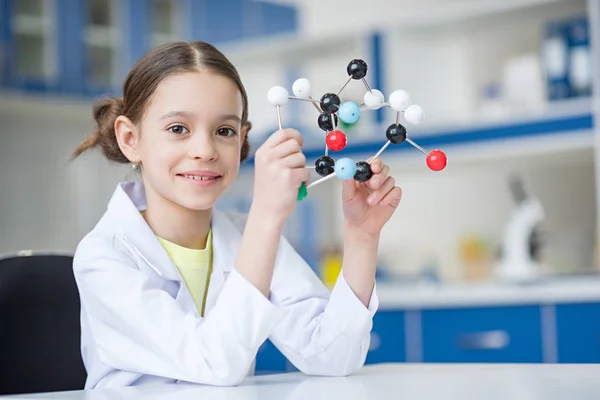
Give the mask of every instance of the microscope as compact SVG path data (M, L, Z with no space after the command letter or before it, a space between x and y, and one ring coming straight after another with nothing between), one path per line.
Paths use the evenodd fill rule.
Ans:
M509 187L516 206L509 218L503 234L498 263L495 270L495 276L498 280L513 283L530 283L539 278L542 272L541 258L542 242L542 223L544 219L544 210L539 200L525 190L522 178L513 175L509 180Z

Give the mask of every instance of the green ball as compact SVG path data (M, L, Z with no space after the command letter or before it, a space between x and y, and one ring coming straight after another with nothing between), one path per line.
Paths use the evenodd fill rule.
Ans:
M298 193L297 200L300 201L304 199L307 195L307 188L305 184L303 182L300 188L299 187Z

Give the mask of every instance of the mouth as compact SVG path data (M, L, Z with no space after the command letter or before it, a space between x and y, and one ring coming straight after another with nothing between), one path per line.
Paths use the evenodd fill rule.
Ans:
M177 173L177 177L184 179L188 182L193 184L197 186L209 186L218 182L223 177L215 172L209 171L192 171L194 172L189 172L178 174Z
M219 176L204 176L194 175L178 174L178 176L184 177L184 178L192 180L196 180L205 181L218 179L221 177Z

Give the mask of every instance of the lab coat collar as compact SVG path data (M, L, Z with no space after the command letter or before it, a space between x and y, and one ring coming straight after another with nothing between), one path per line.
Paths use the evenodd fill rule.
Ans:
M136 249L139 255L160 275L167 279L181 282L182 278L170 258L141 214L147 205L144 185L140 182L122 182L117 187L109 203L107 212L112 223L119 226L120 236ZM213 207L211 220L213 244L213 278L224 278L223 274L230 272L234 265L241 238L241 233L223 212Z

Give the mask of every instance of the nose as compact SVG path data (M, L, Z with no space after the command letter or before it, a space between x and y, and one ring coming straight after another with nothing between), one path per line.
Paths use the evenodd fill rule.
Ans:
M200 159L206 161L215 161L218 157L218 151L214 140L215 136L206 132L197 132L191 139L189 142L189 154L191 158L196 159Z

